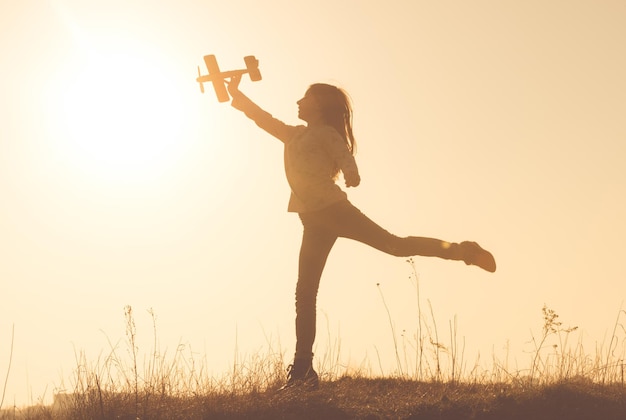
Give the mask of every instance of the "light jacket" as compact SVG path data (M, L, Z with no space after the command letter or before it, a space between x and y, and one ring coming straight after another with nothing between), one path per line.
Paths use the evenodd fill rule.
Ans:
M305 126L301 125L296 126L288 125L277 119L265 111L244 95L240 94L234 97L231 106L243 112L261 128L284 143L284 166L287 180L291 189L291 193L287 211L301 213L320 210L342 200L347 200L347 195L335 182L336 168L342 171L345 179L350 180L358 179L358 169L354 158L342 137L333 127L326 125Z

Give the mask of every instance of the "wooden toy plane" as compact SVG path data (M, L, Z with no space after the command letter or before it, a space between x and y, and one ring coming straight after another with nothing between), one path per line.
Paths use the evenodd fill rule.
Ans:
M246 69L226 71L220 71L215 55L207 55L203 57L208 70L208 75L201 75L199 65L198 68L198 76L196 80L199 83L201 92L204 93L204 88L203 83L208 82L212 82L216 94L219 102L225 102L231 100L227 90L225 79L248 73L252 81L257 81L261 80L261 74L258 67L259 61L253 56L247 56L243 58L246 65Z

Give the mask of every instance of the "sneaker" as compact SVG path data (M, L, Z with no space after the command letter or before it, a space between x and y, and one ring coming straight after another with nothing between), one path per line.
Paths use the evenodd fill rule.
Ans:
M482 248L475 242L464 241L460 244L463 254L463 261L468 265L475 265L487 271L492 272L496 272L496 263L492 254Z
M319 388L319 379L318 375L312 367L310 366L302 368L296 364L288 365L287 372L288 370L287 383L279 390L284 390L294 388L301 388L309 390L314 390Z

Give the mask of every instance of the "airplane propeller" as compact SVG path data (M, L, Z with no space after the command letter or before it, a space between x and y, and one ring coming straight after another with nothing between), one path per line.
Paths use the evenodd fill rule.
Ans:
M202 83L199 83L200 87L201 93L204 93L204 87ZM202 77L201 76L201 73L200 66L197 67L198 73L198 78Z

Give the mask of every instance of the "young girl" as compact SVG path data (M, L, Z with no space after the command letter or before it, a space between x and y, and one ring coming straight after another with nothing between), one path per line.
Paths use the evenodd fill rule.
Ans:
M475 265L493 273L497 269L493 255L474 242L453 243L431 238L419 237L398 237L388 232L368 218L349 202L346 194L336 183L339 172L343 173L346 187L357 187L361 181L354 156L356 145L352 129L352 108L346 92L334 86L325 84L312 84L298 103L298 116L306 125L290 126L274 118L245 96L239 89L240 77L233 77L228 85L233 107L243 112L260 127L284 143L284 163L287 180L291 189L288 211L298 213L303 225L303 235L299 258L298 276L296 290L296 345L294 362L289 368L287 384L282 388L288 388L299 385L315 389L320 381L312 366L312 350L316 332L316 302L320 278L330 251L338 237L343 237L358 241L395 256L431 256L451 260L460 260L469 265Z

